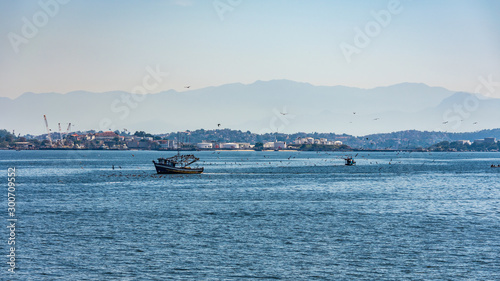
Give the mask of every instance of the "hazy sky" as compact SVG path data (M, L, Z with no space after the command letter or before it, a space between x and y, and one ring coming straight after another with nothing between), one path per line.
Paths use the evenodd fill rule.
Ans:
M429 1L337 1L231 0L203 1L199 0L131 1L54 0L26 1L5 0L0 3L0 96L14 98L25 92L67 92L78 90L101 92L115 90L131 91L134 87L142 85L148 68L170 73L159 84L153 83L152 92L174 89L181 91L188 85L193 89L235 82L251 83L257 80L288 79L319 85L341 85L368 88L406 82L420 82L453 90L472 92L480 82L477 77L493 75L495 81L500 81L500 1Z

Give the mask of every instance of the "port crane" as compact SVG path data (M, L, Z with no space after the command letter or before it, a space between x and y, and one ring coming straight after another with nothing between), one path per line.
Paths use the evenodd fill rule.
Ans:
M70 131L71 127L71 123L68 123L68 125L65 135L68 135Z
M50 128L49 130L48 122L46 116L47 115L44 115L44 119L47 132L48 136L48 141L49 139L50 146L52 146L52 141L50 133Z
M61 123L58 123L59 133L59 138L62 145L63 142L62 131L61 127Z
M71 123L68 123L68 126L65 133L64 134L64 142L63 140L64 144L66 144L65 142L66 138L70 131L71 125Z

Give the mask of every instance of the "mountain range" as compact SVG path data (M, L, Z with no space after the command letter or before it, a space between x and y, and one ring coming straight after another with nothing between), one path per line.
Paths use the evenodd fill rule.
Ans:
M156 133L184 130L228 128L259 133L330 132L363 135L415 129L419 130L451 132L467 132L500 127L500 100L463 92L455 92L442 88L416 83L405 83L370 89L365 89L341 86L319 86L286 80L255 81L246 85L237 83L180 92L173 90L141 96L119 91L99 93L76 91L64 94L54 93L26 93L14 99L0 98L0 127L23 134L41 134L45 132L43 114L47 116L51 130L57 132L59 122L65 131L68 123L72 123L71 131L97 130L144 131Z

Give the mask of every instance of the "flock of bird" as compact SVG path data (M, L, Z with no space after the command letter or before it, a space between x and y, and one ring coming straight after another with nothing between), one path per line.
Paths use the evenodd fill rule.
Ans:
M373 117L373 121L377 121L381 119L378 117L374 118ZM449 122L450 121L445 121L441 123L445 125L448 124ZM280 112L281 115L286 115L289 113L284 112ZM190 85L183 87L189 89L191 86ZM477 125L479 123L477 122L473 122L473 125ZM217 127L220 127L221 123L217 124ZM357 112L353 112L353 115L356 115ZM461 120L462 123L465 120ZM353 123L351 120L349 123Z
M326 165L331 166L344 166L343 164L333 163L331 162L338 162L339 159L344 159L343 156L337 156L330 158L324 159L313 157L296 158L296 155L291 155L284 159L276 159L270 155L263 155L261 161L251 162L250 158L242 158L237 161L214 162L202 161L203 165L242 166L251 163L255 163L258 167L262 167L269 165L276 167L291 167L290 165L293 161L302 160L302 163L297 163L306 166L322 166ZM149 171L142 171L139 173L128 174L130 173L120 171L119 173L107 174L102 176L113 177L123 177L128 179L149 177L150 178L166 178L170 177L181 178L197 176L199 177L202 175L168 175L154 174ZM403 161L394 161L393 157L387 162L381 162L373 160L365 162L371 165L382 165L386 164L388 165L399 164ZM334 154L327 152L319 152L318 150L317 154L324 154L326 157ZM369 153L365 155L361 155L360 158L370 159L370 155ZM404 154L408 152L397 152L396 157L402 153ZM378 167L378 171L381 172L383 166ZM221 152L214 151L212 154L220 154ZM356 153L353 158L358 157L359 153ZM141 170L141 167L136 167L135 170ZM429 163L424 162L420 165L422 166ZM211 175L203 175L210 179ZM115 166L112 164L112 170L115 170ZM122 167L118 165L118 169L122 169ZM431 163L433 163L437 160L433 160ZM412 153L410 150L408 155ZM134 157L133 153L131 156Z

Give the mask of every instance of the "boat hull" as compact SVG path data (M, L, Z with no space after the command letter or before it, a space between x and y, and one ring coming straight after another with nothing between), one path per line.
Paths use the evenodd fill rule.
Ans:
M155 167L158 174L199 174L203 173L204 169L205 168L192 168L186 167L182 168L178 167L173 167L165 165L164 165L154 162Z

